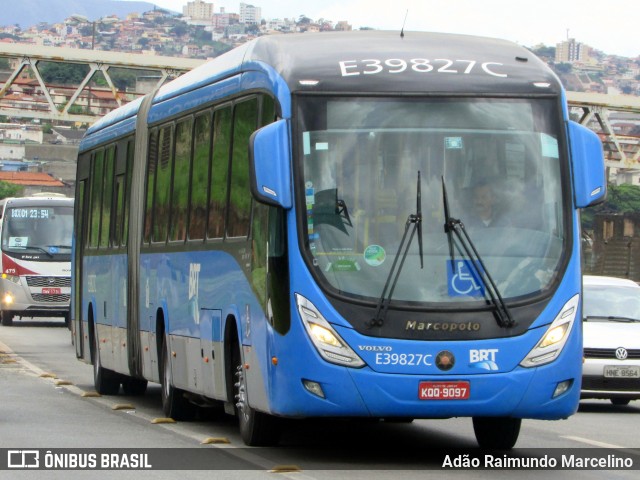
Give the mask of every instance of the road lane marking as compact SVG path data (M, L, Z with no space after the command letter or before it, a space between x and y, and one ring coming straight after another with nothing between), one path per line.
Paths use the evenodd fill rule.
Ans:
M573 436L561 436L561 438L576 441L576 442L583 443L597 447L604 448L614 448L621 449L625 447L589 439L581 437Z

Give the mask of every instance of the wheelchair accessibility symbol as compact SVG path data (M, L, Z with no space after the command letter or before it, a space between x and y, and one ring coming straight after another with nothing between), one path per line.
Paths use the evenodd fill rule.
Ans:
M450 297L463 296L474 296L483 297L485 294L484 286L478 272L480 269L479 265L475 264L468 260L457 260L453 261L447 261L448 294Z

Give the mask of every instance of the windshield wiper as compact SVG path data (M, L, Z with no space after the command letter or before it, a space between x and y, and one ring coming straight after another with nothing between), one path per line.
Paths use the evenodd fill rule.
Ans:
M628 317L614 316L607 316L604 315L600 316L588 316L584 317L584 321L594 320L597 319L601 319L613 321L623 323L631 323L640 322L640 319L632 318Z
M47 247L61 248L72 249L72 246L70 245L47 245Z
M498 288L491 275L487 269L475 245L469 236L462 221L451 217L448 202L445 180L443 175L442 180L442 187L445 219L444 230L448 237L450 256L452 271L455 272L454 243L455 245L454 235L460 245L457 249L470 260L469 265L469 269L473 268L476 272L473 276L481 280L489 297L491 303L495 307L496 319L499 326L505 328L511 328L516 324Z
M418 242L421 270L423 267L423 247L422 224L421 191L420 171L417 171L417 180L416 213L408 216L405 225L405 229L393 263L388 275L382 292L377 304L376 310L373 318L369 323L369 327L378 327L382 326L386 317L391 300L410 247L416 231L418 232ZM411 225L414 225L409 238L407 242L407 235ZM402 251L402 257L397 270L396 268ZM386 293L389 288L389 294Z

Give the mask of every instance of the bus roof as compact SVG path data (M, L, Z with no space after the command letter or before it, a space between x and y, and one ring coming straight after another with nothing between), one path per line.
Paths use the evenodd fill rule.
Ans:
M154 97L153 106L244 72L261 72L272 76L276 72L291 92L354 94L358 93L423 95L430 94L516 95L557 94L563 89L555 74L529 50L506 40L457 34L414 32L400 32L371 31L337 32L314 34L285 34L260 37L211 60L163 86ZM93 125L88 131L89 135L111 125L128 120L132 130L133 120L142 102L138 100L115 110Z
M47 205L66 205L73 206L74 202L74 198L70 197L60 196L54 194L50 196L43 196L43 195L24 197L10 197L0 200L0 206L6 205L8 207L40 206Z

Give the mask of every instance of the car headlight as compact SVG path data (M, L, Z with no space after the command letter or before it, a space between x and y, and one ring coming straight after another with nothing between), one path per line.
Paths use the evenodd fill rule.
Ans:
M322 358L331 363L356 368L366 365L362 360L347 344L319 312L315 306L307 299L300 294L296 294L296 300L297 308L306 330L313 344Z
M579 295L577 294L566 303L554 320L548 328L545 334L535 347L530 351L520 364L523 367L535 367L549 363L555 360L559 355L563 349L568 339L575 320L579 302Z

